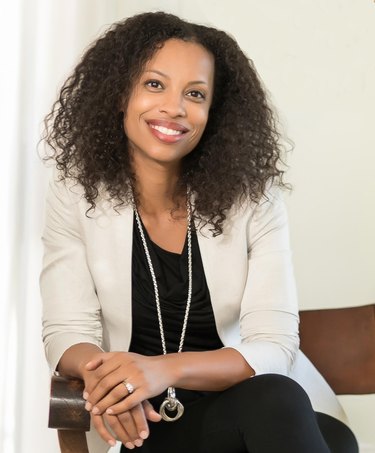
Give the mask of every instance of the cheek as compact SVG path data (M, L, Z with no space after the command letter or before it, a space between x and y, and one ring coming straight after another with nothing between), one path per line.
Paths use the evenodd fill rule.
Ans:
M139 97L133 105L132 110L135 114L139 116L145 113L153 108L153 99L146 96L141 96L143 97Z
M129 124L133 124L137 123L142 116L153 108L152 100L145 96L134 96L129 102L125 119L124 120L124 126L127 122Z
M207 117L202 117L200 123L196 123L196 126L191 138L191 142L196 146L200 140L204 132L207 122Z
M138 90L133 96L129 105L128 109L134 113L140 115L155 107L157 100L152 94L148 93L143 90Z
M196 124L194 125L199 126L206 123L207 122L208 114L208 109L205 105L199 104L192 104L194 105L190 105L187 109L187 115L189 119L190 122Z
M201 110L197 112L196 111L195 119L195 123L197 128L197 132L201 135L202 135L206 126L208 119L208 110Z

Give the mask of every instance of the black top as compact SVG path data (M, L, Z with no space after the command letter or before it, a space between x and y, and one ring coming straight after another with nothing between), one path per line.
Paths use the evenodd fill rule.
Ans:
M187 299L188 287L188 270L187 239L181 255L164 250L152 242L144 228L144 232L157 281L166 343L168 353L178 351ZM132 336L130 350L145 355L157 355L163 353L161 343L154 291L150 272L137 224L134 218L132 268ZM217 332L211 302L196 234L192 231L192 250L193 284L192 298L184 344L183 351L197 351L218 349L223 346Z
M161 248L151 240L143 225L143 229L157 280L167 353L177 352L179 345L185 312L188 292L188 266L187 239L181 255L167 251ZM129 351L145 355L158 355L163 353L161 342L153 284L137 223L134 216L133 233L132 272L132 336ZM192 231L192 263L193 271L192 298L184 343L182 351L199 351L219 349L223 346L217 332L209 291L205 276L196 233ZM176 396L183 402L181 389Z

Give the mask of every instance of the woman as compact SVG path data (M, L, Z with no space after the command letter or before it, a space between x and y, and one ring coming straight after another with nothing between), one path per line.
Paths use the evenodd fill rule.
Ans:
M254 68L232 38L219 30L188 23L165 13L145 13L116 24L88 50L63 87L47 121L47 137L58 172L50 183L44 237L45 253L41 284L44 306L44 341L51 368L63 374L80 377L85 383L86 409L90 411L95 432L109 445L114 445L117 437L122 443L122 452L137 447L144 452L214 452L219 453L268 452L357 452L357 445L334 394L298 348L298 314L288 240L286 213L279 191L283 185L279 141L272 114ZM99 444L92 441L91 451L106 451Z

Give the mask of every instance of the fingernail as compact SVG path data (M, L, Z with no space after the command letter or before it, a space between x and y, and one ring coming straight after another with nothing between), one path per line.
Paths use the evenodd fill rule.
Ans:
M141 431L139 435L141 439L145 439L144 440L148 438L148 434L149 435L147 431Z
M128 449L133 449L135 448L133 444L129 442L127 442L126 444L125 442L125 447Z
M112 413L113 415L113 410L109 408L109 409L106 410L106 413L111 415Z
M115 441L111 439L112 440L107 441L109 442L107 443L113 447L116 445L116 441Z
M140 447L143 445L143 440L141 439L136 439L134 442L135 446Z
M84 392L83 394L83 398L86 400L87 400L89 396L88 392Z
M90 411L92 407L91 403L87 402L86 401L85 408L87 411Z
M95 414L95 415L100 413L99 409L96 407L95 406L92 410L92 413Z

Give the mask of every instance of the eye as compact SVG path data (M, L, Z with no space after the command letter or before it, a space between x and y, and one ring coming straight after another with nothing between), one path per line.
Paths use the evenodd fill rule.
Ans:
M157 80L149 80L145 82L145 86L149 87L153 89L158 89L163 88L162 84Z
M196 90L192 90L187 93L187 96L191 97L197 100L202 100L206 99L206 95L202 91Z

